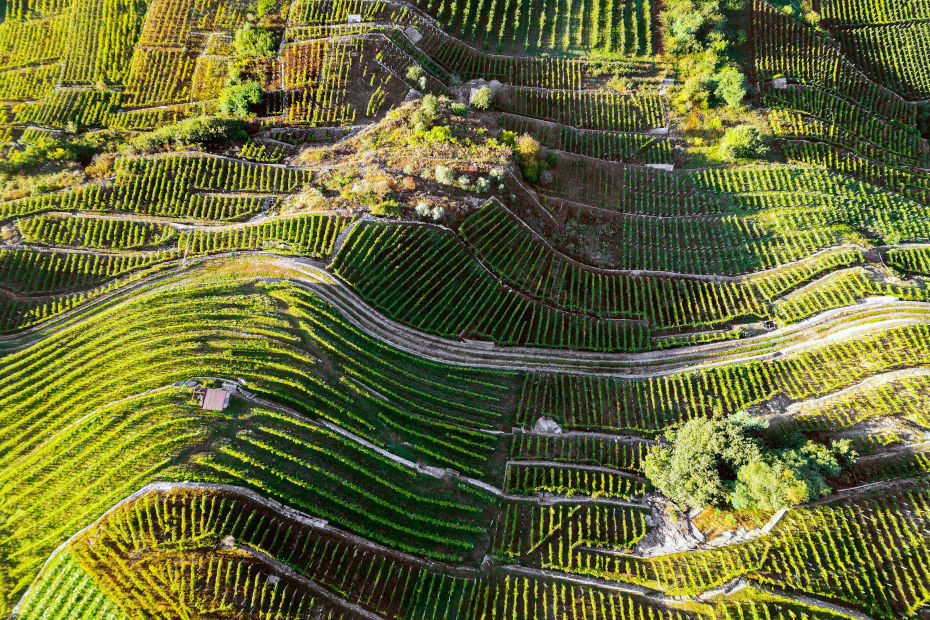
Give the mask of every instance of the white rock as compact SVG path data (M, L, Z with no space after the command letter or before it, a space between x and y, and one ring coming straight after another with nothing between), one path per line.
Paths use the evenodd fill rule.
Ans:
M409 26L403 31L413 44L417 44L424 37L421 33L412 26Z
M645 167L667 171L674 171L674 164L654 163L646 163Z
M562 430L558 423L552 418L548 416L541 416L535 423L533 428L534 432L553 434L561 434Z

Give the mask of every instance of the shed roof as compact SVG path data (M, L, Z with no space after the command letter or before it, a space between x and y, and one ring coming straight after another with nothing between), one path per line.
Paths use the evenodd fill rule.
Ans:
M220 389L207 388L202 401L202 408L207 410L220 411L225 409L228 399L228 392Z

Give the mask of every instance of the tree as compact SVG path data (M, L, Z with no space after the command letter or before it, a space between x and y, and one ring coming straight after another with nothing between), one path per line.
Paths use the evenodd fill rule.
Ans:
M747 92L746 84L746 80L742 73L736 68L732 67L726 67L716 74L716 82L715 95L726 102L731 107L739 107Z
M744 412L723 420L693 419L667 437L671 444L653 450L645 458L643 464L646 475L660 491L678 503L695 508L728 505L737 510L754 509L773 511L802 503L827 494L831 491L826 479L837 474L855 457L847 441L837 441L830 447L807 440L802 436L788 438L794 444L778 449L768 448L761 437L764 422Z
M259 83L252 80L237 84L233 84L228 86L221 91L219 99L219 105L220 109L224 115L239 117L245 117L249 115L253 106L260 104L263 96L263 92Z
M276 47L275 39L272 32L264 28L254 26L249 24L246 24L237 29L235 36L234 47L236 56L241 58L260 57L271 57L275 55Z
M644 461L645 474L659 490L677 502L694 507L703 507L720 504L727 500L728 490L721 472L731 472L733 476L740 467L759 459L761 442L743 432L744 428L737 422L703 419L693 419L688 422L672 437L673 445L669 448L656 450L649 453Z
M493 96L491 89L487 87L476 90L471 96L470 101L470 105L476 109L485 110L489 108L491 104Z
M720 144L718 153L725 161L734 161L738 159L754 159L762 157L768 153L768 149L765 144L762 132L752 125L744 124L729 129Z

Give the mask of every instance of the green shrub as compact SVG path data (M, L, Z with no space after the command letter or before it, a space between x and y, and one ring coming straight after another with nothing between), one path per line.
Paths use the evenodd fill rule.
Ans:
M438 98L432 94L428 94L423 97L421 107L422 111L430 117L433 118L437 117L439 112L439 105Z
M727 131L719 147L719 156L726 161L734 161L740 159L754 159L762 157L768 153L768 149L765 144L762 133L758 128L751 125L739 125Z
M409 126L415 131L421 133L428 131L439 118L439 105L437 97L431 94L427 94L422 99L419 108L410 115Z
M435 168L435 177L436 181L444 185L452 185L455 181L453 171L449 167L442 165L437 165Z
M224 115L238 117L245 117L249 115L253 107L261 103L263 95L263 91L260 84L252 79L238 84L231 84L221 91L219 99L219 108Z
M266 15L274 9L276 4L276 0L258 0L255 11L258 18L260 18Z
M273 33L267 29L246 24L240 27L235 33L234 48L236 56L241 58L262 57L271 57L275 55L276 49L276 41Z
M389 199L376 204L370 207L370 214L381 217L399 217L402 211L401 206L395 199Z
M930 103L925 103L918 106L917 125L919 130L924 137L930 139Z
M726 102L731 107L739 107L747 92L746 80L742 73L737 69L733 67L726 67L715 75L717 84L715 90L715 95Z
M229 118L202 116L187 119L175 124L161 127L153 131L135 137L129 144L137 150L146 150L171 145L179 146L192 145L204 146L232 141L244 140L247 136L245 129L247 124L243 121Z
M479 89L473 93L470 99L470 105L476 109L485 110L490 107L492 100L492 93L491 89L487 87Z

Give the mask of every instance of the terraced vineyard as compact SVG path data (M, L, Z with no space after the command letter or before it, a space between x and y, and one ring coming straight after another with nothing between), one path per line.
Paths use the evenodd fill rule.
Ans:
M930 620L930 4L924 0L627 0L142 0L12 0L0 5L0 616L21 619L224 618L646 620Z

